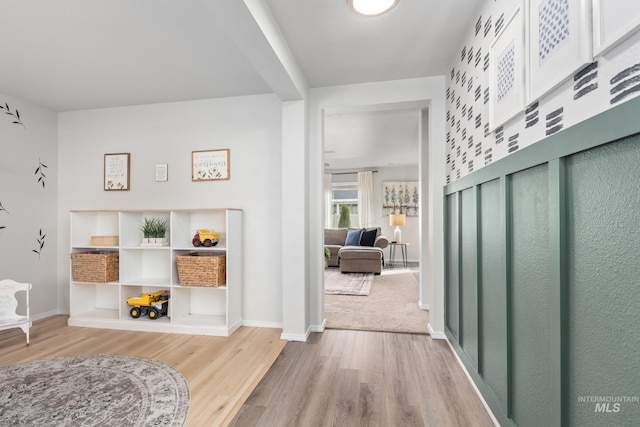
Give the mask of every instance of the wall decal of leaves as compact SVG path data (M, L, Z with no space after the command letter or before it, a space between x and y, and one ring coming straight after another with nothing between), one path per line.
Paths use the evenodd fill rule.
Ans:
M0 105L0 109L4 111L6 115L12 116L14 119L12 123L21 125L25 129L27 128L26 127L23 123L20 117L19 111L16 109L12 112L7 102L5 105Z
M46 236L47 235L42 232L42 228L39 231L39 237L36 239L38 243L39 247L38 249L34 249L31 251L37 254L40 259L41 253L45 244L45 240Z
M8 215L9 213L7 209L3 207L2 203L0 201L0 212L4 211L4 213L5 211Z
M48 166L42 163L40 159L39 160L39 165L35 171L34 174L36 175L40 174L39 175L37 182L41 183L43 188L45 187L45 180L46 176L44 173L44 168L45 170Z

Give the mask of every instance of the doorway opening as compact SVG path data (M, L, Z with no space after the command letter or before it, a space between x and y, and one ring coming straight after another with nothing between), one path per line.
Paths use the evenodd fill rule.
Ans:
M420 291L421 216L419 199L421 195L422 180L421 147L423 143L422 122L423 118L422 109L397 106L391 109L388 105L377 109L361 111L336 111L323 113L324 179L324 231L340 229L340 206L346 206L351 220L349 229L379 229L378 235L385 236L389 242L381 249L384 265L379 274L369 274L370 286L368 295L349 295L349 289L344 293L328 293L326 286L323 305L327 328L420 333L427 333L428 312L420 308ZM389 214L398 213L383 207L390 198L398 199L399 193L390 194L389 188L400 191L401 203L406 195L417 207L406 216L401 232L401 243L394 240L395 226L390 223ZM358 186L358 172L375 170L371 198L373 213L368 221L361 222L362 204ZM339 265L334 264L324 270L324 282L349 282L359 273L341 273ZM408 190L409 184L415 185L415 193Z

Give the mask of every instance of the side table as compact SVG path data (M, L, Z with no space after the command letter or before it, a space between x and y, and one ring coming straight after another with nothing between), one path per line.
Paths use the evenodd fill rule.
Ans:
M407 255L409 243L391 242L389 244L390 251L389 262L391 268L393 268L395 265L396 247L400 247L404 267L407 268Z

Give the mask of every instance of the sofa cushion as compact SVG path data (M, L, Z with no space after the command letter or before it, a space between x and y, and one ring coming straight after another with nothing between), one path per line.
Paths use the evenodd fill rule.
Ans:
M341 246L345 244L347 233L347 228L342 228L340 229L324 229L324 235L325 245L339 245Z
M379 229L375 228L371 229L364 229L362 230L362 234L360 240L360 245L362 246L366 246L373 247L376 240L377 235Z
M345 242L345 246L358 246L360 245L360 241L362 234L362 230L360 229L356 230L350 229L347 232L347 234Z

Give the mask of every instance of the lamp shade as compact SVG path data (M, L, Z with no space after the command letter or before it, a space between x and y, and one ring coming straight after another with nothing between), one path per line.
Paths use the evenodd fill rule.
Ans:
M392 226L404 226L406 221L406 215L404 214L390 214L389 217L389 225Z

